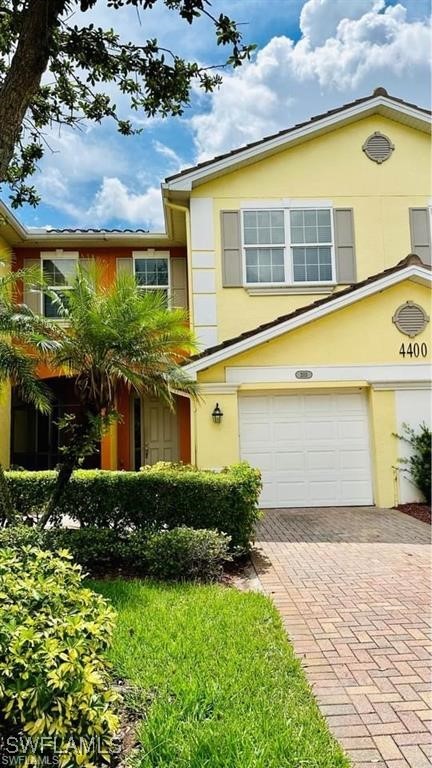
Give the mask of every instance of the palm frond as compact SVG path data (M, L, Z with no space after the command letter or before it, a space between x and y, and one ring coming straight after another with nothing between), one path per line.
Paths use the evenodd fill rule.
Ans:
M50 392L44 383L37 376L35 369L35 364L21 349L13 347L0 339L0 382L9 379L15 386L20 396L24 401L33 405L42 412L47 413L50 409Z

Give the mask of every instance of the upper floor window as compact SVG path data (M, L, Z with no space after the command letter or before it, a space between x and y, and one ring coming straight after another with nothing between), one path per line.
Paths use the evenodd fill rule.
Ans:
M247 284L261 284L282 285L332 282L334 278L334 255L331 210L327 209L293 209L243 210L243 242L245 257L245 276Z
M146 292L156 290L161 292L165 297L166 302L168 305L169 293L169 260L168 256L162 256L152 255L143 255L135 256L134 261L134 271L136 280L139 287Z
M78 261L78 254L74 255L68 254L66 257L56 258L42 256L42 275L44 283L50 290L53 293L59 296L63 303L67 305L68 293L71 289ZM58 317L58 306L54 298L44 293L42 298L43 304L43 313L45 317L54 318Z

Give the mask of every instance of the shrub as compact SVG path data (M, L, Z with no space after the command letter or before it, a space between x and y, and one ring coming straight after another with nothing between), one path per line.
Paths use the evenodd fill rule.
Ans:
M79 470L74 473L58 511L58 519L65 514L86 527L111 528L123 535L133 530L148 531L184 526L215 529L230 536L232 550L248 550L259 515L258 500L261 487L260 473L245 463L229 467L222 472L199 471L186 467L164 467L140 472ZM55 472L8 472L7 476L15 506L23 515L38 516L47 502L55 481Z
M148 574L156 579L165 580L189 580L216 581L222 574L224 561L230 559L228 553L229 537L216 531L180 527L151 534L146 544L146 555Z
M29 526L20 525L4 528L0 528L0 550L8 548L12 548L21 550L27 547L43 547L44 544L45 532Z
M111 690L107 666L104 655L110 643L114 614L102 597L82 587L82 575L79 567L71 564L65 553L56 555L33 547L0 550L0 734L4 743L25 745L25 738L32 739L32 756L26 755L32 765L41 766L49 762L70 768L99 765L102 757L108 762L112 736L118 726L118 719L113 709L116 696Z
M405 422L402 426L402 435L395 435L401 440L409 444L411 448L411 455L405 458L399 459L399 462L407 468L402 470L409 475L413 484L421 491L429 505L431 502L431 446L432 434L430 429L423 423L419 425L419 431L417 432Z
M115 568L122 567L123 563L122 554L123 540L115 530L107 528L80 528L76 529L54 528L43 531L45 547L52 551L67 549L75 561L87 571L94 573L101 572L109 568Z

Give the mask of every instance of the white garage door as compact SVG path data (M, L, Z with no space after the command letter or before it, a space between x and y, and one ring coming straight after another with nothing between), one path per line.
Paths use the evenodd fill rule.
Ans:
M366 399L360 394L296 395L242 396L239 401L240 439L240 457L261 470L264 486L260 506L268 507L369 505L373 503Z

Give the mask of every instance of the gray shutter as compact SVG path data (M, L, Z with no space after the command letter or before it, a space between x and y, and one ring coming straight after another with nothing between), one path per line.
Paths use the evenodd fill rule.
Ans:
M175 257L170 259L171 299L171 306L175 308L188 308L187 282L187 272L186 259L182 257Z
M133 257L127 257L123 258L119 257L116 260L116 264L117 274L126 274L132 276L134 272L133 265Z
M25 279L23 286L23 303L29 307L34 314L41 314L42 308L42 292L34 288L31 280ZM26 258L23 261L23 265L24 269L32 269L33 273L35 273L38 266L41 271L42 263L40 259ZM39 279L41 279L41 272L39 275Z
M411 251L420 257L424 264L431 264L431 242L430 219L429 209L425 208L409 208L410 222L411 244Z
M336 280L338 283L351 284L357 281L354 233L353 212L351 208L334 209L335 255L336 253Z
M243 287L243 281L242 256L240 222L240 211L221 211L222 258L222 277L223 287Z

